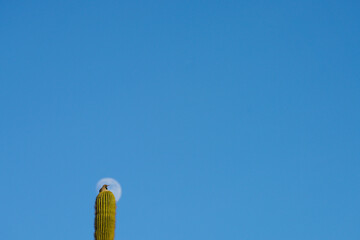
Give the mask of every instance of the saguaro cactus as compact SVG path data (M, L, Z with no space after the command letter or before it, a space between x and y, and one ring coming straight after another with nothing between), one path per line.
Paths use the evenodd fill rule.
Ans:
M95 208L95 235L94 233L95 240L114 240L115 226L116 204L115 197L111 191L106 190L99 193L96 199Z

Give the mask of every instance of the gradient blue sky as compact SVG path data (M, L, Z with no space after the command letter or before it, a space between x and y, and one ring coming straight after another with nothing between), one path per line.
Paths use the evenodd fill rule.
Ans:
M113 1L8 1L0 0L0 179L2 184L0 229L1 240L93 239L95 184L102 177L113 177L121 183L124 192L117 209L116 240L193 240L204 239L279 240L360 239L360 125L360 1L282 1L278 0L268 1Z

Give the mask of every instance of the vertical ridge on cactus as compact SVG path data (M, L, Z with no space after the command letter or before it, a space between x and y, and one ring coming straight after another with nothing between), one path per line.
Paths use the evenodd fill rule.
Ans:
M95 235L94 233L95 240L114 240L115 228L116 203L115 197L111 191L104 191L99 193L96 199L95 208Z

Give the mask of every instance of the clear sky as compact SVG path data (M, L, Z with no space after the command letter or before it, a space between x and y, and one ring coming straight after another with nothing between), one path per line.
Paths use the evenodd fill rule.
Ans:
M93 1L10 1L0 0L0 179L2 184L0 230L1 240L36 240L93 239L95 185L102 177L113 177L121 183L123 191L117 210L116 240L216 240L220 239L253 240L360 240L360 1L309 0L201 1L123 1L119 0Z

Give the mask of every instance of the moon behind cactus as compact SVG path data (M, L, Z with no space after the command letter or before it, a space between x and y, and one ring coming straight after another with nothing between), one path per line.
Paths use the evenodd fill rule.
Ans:
M99 180L97 184L96 183L96 187L97 193L101 188L104 184L105 184L109 185L108 190L112 192L114 195L117 202L120 199L122 192L121 186L120 185L115 179L111 178L104 178L100 180Z

